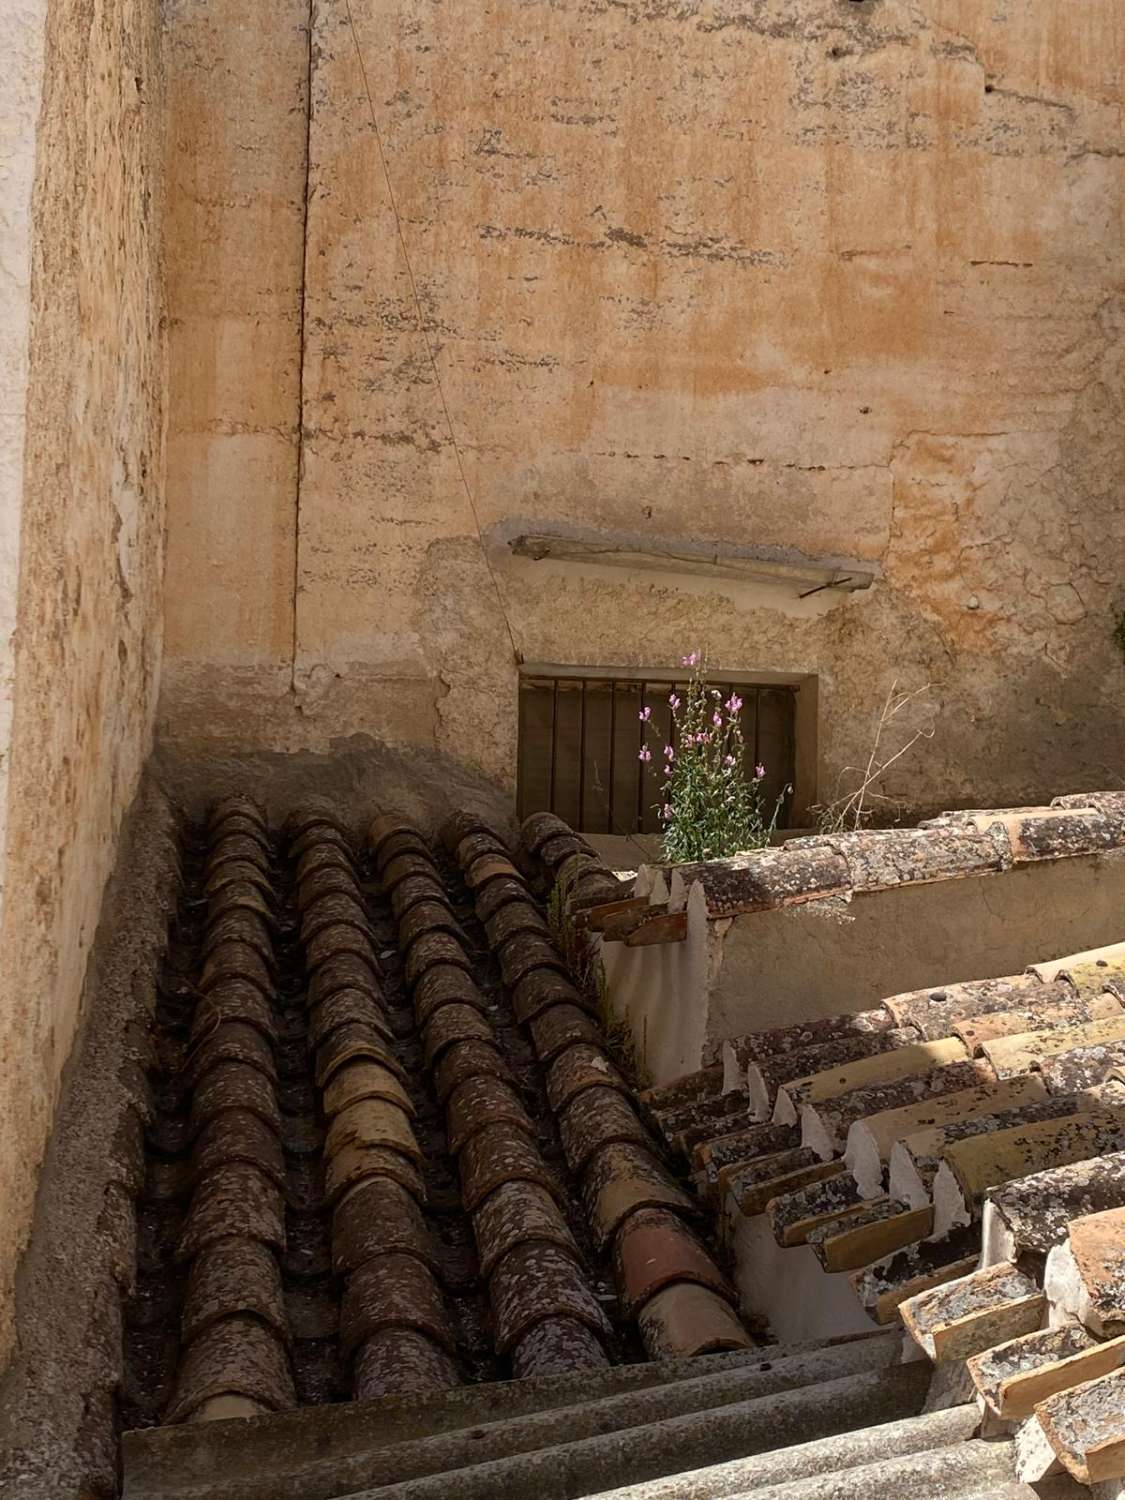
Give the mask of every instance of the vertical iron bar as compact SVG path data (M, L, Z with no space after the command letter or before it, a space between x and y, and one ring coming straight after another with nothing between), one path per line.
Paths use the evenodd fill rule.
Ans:
M551 751L549 769L549 809L553 814L556 810L556 773L558 741L559 680L557 677L553 679L552 690Z
M614 809L616 766L616 704L617 680L612 680L610 684L610 725L609 784L607 813L608 833L614 833Z
M579 762L578 773L578 808L577 831L582 832L585 827L586 769L587 703L587 679L583 678L581 682L580 698Z
M754 692L755 718L754 729L754 753L753 764L755 768L760 763L760 732L761 710L761 689L757 688Z

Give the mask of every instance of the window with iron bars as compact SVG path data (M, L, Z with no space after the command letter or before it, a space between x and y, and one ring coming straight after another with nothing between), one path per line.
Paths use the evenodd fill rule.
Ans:
M668 698L674 690L683 695L687 680L675 677L625 678L530 674L520 679L518 805L521 819L537 811L552 811L583 833L658 834L662 760L657 753L648 765L638 758L642 744L676 743ZM762 795L768 813L785 788L794 785L796 694L794 687L748 683L725 678L715 685L735 690L744 703L741 712L748 775L759 762L767 768ZM789 790L782 804L777 826L788 827L793 793ZM646 738L639 713L650 707L656 732Z

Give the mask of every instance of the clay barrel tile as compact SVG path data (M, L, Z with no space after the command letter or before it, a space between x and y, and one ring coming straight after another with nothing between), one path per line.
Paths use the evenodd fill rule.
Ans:
M558 816L549 812L540 812L531 815L522 823L520 834L520 846L530 854L537 855L542 846L549 838L560 835L573 836L573 830Z
M1012 859L1017 863L1086 855L1117 846L1120 840L1120 833L1115 820L1096 810L1083 811L1076 809L1045 810L1034 812L1002 816L991 821L980 819L992 829L1002 828L1010 843Z
M475 1038L455 1042L444 1052L434 1071L433 1084L438 1103L444 1107L453 1091L461 1084L472 1078L487 1075L510 1083L515 1081L512 1072L495 1043Z
M642 1309L639 1320L640 1335L651 1360L687 1358L724 1351L753 1348L753 1341L728 1303L708 1288L689 1282L678 1282L656 1293Z
M208 1070L194 1088L191 1110L191 1127L196 1133L210 1120L225 1111L236 1108L255 1114L280 1135L281 1117L273 1084L268 1076L257 1068L237 1061L225 1061Z
M403 829L388 835L380 844L376 853L376 864L381 876L386 867L395 859L402 855L415 856L433 862L432 852L428 843L420 834Z
M736 1302L735 1294L700 1241L676 1215L660 1209L640 1210L626 1220L614 1243L615 1278L626 1314L634 1318L653 1295L674 1282L692 1282L706 1287L732 1303Z
M754 851L727 859L678 866L677 870L687 887L698 880L703 886L710 916L719 917L850 894L851 878L846 860L826 847L803 848L794 846Z
M486 935L491 946L499 950L507 942L524 934L536 936L547 942L551 942L551 930L535 905L529 899L517 902L509 902L499 907L485 922Z
M421 838L421 831L411 819L394 813L376 815L369 825L367 837L372 851L377 854L386 840L397 834L404 833Z
M810 1230L817 1225L837 1217L862 1203L857 1185L849 1173L841 1172L770 1199L765 1210L771 1229L778 1244L787 1247L805 1243Z
M497 955L504 984L511 990L523 979L532 972L555 969L565 977L567 973L566 964L552 941L535 933L523 932L509 938Z
M353 860L347 850L337 844L321 843L305 849L296 860L296 872L298 883L302 885L315 874L324 874L331 871L354 883L355 875Z
M1046 1255L1052 1247L1066 1239L1068 1223L1080 1216L1125 1207L1125 1152L1117 1152L1043 1171L992 1189L989 1193L989 1210L1003 1228L1011 1243L1010 1255Z
M989 980L971 981L906 992L887 998L883 1003L896 1025L917 1027L926 1041L936 1041L950 1034L952 1022L993 1012L1038 1005L1042 998L1043 982L1034 974L1022 974Z
M1081 1320L1100 1337L1115 1337L1125 1334L1125 1207L1079 1216L1069 1226L1067 1245L1081 1286L1081 1292L1076 1311Z
M412 996L415 1015L420 1025L425 1026L441 1008L451 1005L470 1005L483 1012L487 1012L488 1001L466 968L443 963L426 970L414 987Z
M492 1075L484 1074L465 1081L456 1089L447 1102L447 1134L450 1153L456 1157L480 1130L499 1123L504 1123L522 1130L534 1139L535 1127L513 1088L506 1082Z
M379 968L370 937L347 923L333 923L317 932L316 936L305 944L305 960L307 972L312 976L320 966L346 955L358 959L368 968L373 979L378 980Z
M809 1230L806 1240L826 1273L833 1274L857 1270L901 1248L920 1241L931 1233L934 1217L932 1208L912 1209L902 1201L884 1196L876 1199L869 1199L836 1217Z
M506 855L484 854L476 857L464 870L464 877L469 889L475 893L491 881L499 878L520 879L520 872Z
M360 1182L338 1200L332 1214L332 1269L338 1275L354 1271L366 1262L391 1253L413 1255L435 1275L439 1275L440 1259L436 1243L415 1197L394 1179L376 1176Z
M751 1217L763 1213L770 1201L813 1183L818 1183L841 1174L844 1169L840 1163L822 1161L808 1147L787 1147L747 1162L729 1164L718 1171L719 1190L733 1199L744 1216Z
M538 858L550 871L555 872L565 859L575 854L583 854L594 857L590 845L580 836L572 832L560 833L550 836L539 845L537 852ZM598 860L598 869L605 869L604 865Z
M909 883L922 883L979 875L1002 870L1008 862L988 833L966 826L944 826L939 828L920 828L854 832L832 839L834 848L844 856L850 871L852 887L857 891L878 891Z
M229 861L243 863L265 873L272 865L268 849L258 838L236 833L222 834L211 842L204 864L204 878L213 874Z
M726 1120L730 1115L742 1115L746 1114L747 1096L744 1088L738 1088L704 1098L690 1100L666 1109L651 1111L652 1116L657 1127L666 1138L673 1139L692 1127L705 1122Z
M415 1114L415 1106L398 1076L381 1064L359 1059L340 1068L333 1074L323 1093L323 1114L329 1121L351 1105L367 1099L382 1100L394 1105L411 1119Z
M473 1230L479 1256L481 1275L487 1280L501 1258L517 1245L536 1240L552 1243L579 1259L579 1251L559 1206L550 1194L536 1184L522 1180L501 1185L487 1197L473 1215Z
M325 795L311 794L305 796L287 815L283 827L283 835L292 840L313 826L327 826L343 830L348 826L333 801Z
M599 1247L604 1247L630 1214L641 1208L665 1207L694 1217L698 1208L677 1185L654 1155L645 1149L629 1143L615 1143L604 1147L590 1160L582 1185L583 1196L592 1230Z
M221 944L229 942L244 944L254 949L267 967L272 978L276 979L277 969L272 943L264 919L255 912L236 906L229 897L223 896L210 903L216 914L207 921L202 947L202 954L206 960Z
M386 1177L399 1183L422 1205L426 1200L426 1191L423 1178L415 1160L392 1148L367 1145L359 1141L353 1141L343 1146L326 1164L325 1177L325 1202L330 1205L335 1203L346 1190L369 1178Z
M590 872L581 876L567 891L567 910L574 913L615 901L630 894L631 882L621 882L611 874Z
M547 1071L547 1093L551 1108L557 1115L585 1089L603 1085L617 1088L628 1096L628 1087L618 1070L599 1046L577 1042L554 1059Z
M579 845L566 854L553 865L553 875L567 895L586 876L604 877L608 872L603 862L598 858Z
M246 838L256 841L267 859L272 858L272 846L268 829L258 817L237 811L232 811L217 822L210 823L208 831L208 839L210 847L215 848L221 840L233 835Z
M415 903L406 910L399 925L398 938L400 947L405 949L428 934L434 932L448 934L463 942L464 932L448 905L443 902L428 899Z
M214 1117L203 1126L195 1140L192 1150L190 1175L193 1185L217 1168L228 1163L240 1163L259 1169L279 1188L284 1190L286 1183L285 1161L280 1137L275 1129L255 1114L243 1109L233 1109Z
M315 1080L318 1088L325 1089L335 1073L347 1063L360 1059L370 1060L390 1069L405 1081L405 1073L401 1065L375 1027L368 1023L352 1022L335 1030L316 1051Z
M765 1060L748 1062L745 1072L748 1110L756 1120L763 1122L771 1119L779 1088L789 1082L862 1057L875 1055L901 1044L902 1032L854 1032L826 1041L780 1054Z
M476 1006L462 1003L444 1005L430 1014L423 1026L423 1050L426 1067L432 1070L438 1065L447 1049L461 1041L494 1042L494 1033L487 1019Z
M968 1049L957 1038L947 1038L940 1041L903 1046L884 1053L861 1058L789 1082L779 1088L774 1115L776 1123L796 1123L803 1105L820 1103L856 1090L893 1082L901 1078L921 1076L952 1063L968 1061ZM984 1080L976 1074L980 1071L975 1068L963 1087Z
M351 842L347 834L336 827L326 823L322 823L308 828L291 841L288 847L288 853L291 860L299 860L312 850L334 849L345 856L349 864L354 866L354 857Z
M435 882L440 885L440 876L435 864L428 854L404 852L388 860L381 870L380 879L384 892L389 895L405 880L413 878Z
M576 1096L560 1114L558 1124L565 1157L572 1173L580 1178L592 1156L605 1145L617 1142L628 1142L657 1152L656 1144L629 1102L617 1089L598 1087L586 1090Z
M424 1158L413 1132L407 1112L395 1104L381 1098L364 1098L347 1105L333 1118L328 1128L325 1144L325 1155L329 1161L345 1147L382 1148L395 1150L420 1164Z
M889 1012L881 1009L856 1015L842 1014L741 1035L723 1042L722 1088L726 1089L745 1085L746 1068L752 1063L768 1063L806 1049L889 1030L896 1022Z
M217 898L224 892L236 888L240 890L248 888L257 892L272 911L275 895L268 871L258 864L245 861L227 861L206 877L203 889L208 901Z
M431 1272L412 1254L390 1253L366 1262L348 1276L342 1297L340 1319L341 1346L348 1355L376 1333L391 1328L411 1329L423 1334L452 1355L455 1347L453 1335L441 1290Z
M1125 1357L1125 1340L1115 1346L1099 1344L1078 1324L1039 1330L1005 1342L971 1357L966 1366L979 1396L995 1416L1016 1421L1032 1416L1036 1402L1116 1368ZM1101 1356L1091 1368L1085 1360L1091 1350L1098 1350Z
M450 1355L431 1339L414 1330L394 1327L375 1334L360 1346L355 1357L353 1378L354 1396L357 1401L376 1400L386 1396L398 1397L427 1395L454 1388L461 1382L456 1366Z
M528 887L521 877L498 877L490 881L474 894L474 910L481 922L486 923L508 904L527 904L532 898Z
M902 1301L898 1310L909 1335L934 1362L968 1358L996 1344L1038 1329L1045 1305L1043 1294L1031 1279L1008 1262L985 1268Z
M1040 1059L1039 1071L1049 1091L1054 1095L1071 1094L1103 1084L1115 1078L1119 1079L1125 1067L1125 1042L1117 1042L1072 1049L1054 1056Z
M942 1150L942 1161L934 1180L935 1202L945 1195L956 1208L956 1192L960 1194L966 1214L978 1212L988 1189L1042 1170L1077 1163L1125 1147L1125 1116L1106 1110L1093 1108L1086 1112L1024 1124L1006 1130L981 1133L945 1145ZM940 1231L942 1219L934 1226Z
M248 1314L261 1319L285 1342L289 1337L280 1271L277 1260L270 1249L258 1241L230 1236L206 1246L193 1260L188 1278L182 1321L182 1341L188 1345L214 1323L238 1314Z
M488 1126L472 1137L464 1149L458 1163L461 1182L463 1207L472 1214L495 1189L508 1182L524 1181L538 1184L565 1205L562 1187L544 1163L532 1139L523 1130L503 1122Z
M374 1001L380 1001L382 993L381 986L371 963L353 953L345 952L329 958L311 976L308 986L308 1003L310 1008L315 1008L341 990L357 990L370 995Z
M216 985L229 980L239 980L254 987L264 998L273 995L274 984L270 968L255 947L241 941L225 940L212 949L204 962L199 984L200 990L208 994Z
M638 1102L643 1110L649 1115L695 1098L708 1097L725 1092L722 1063L714 1063L663 1085L655 1086L645 1090L638 1096Z
M546 1318L571 1317L584 1324L597 1334L609 1337L610 1330L605 1314L595 1297L579 1264L571 1254L551 1242L532 1241L516 1245L504 1255L490 1276L489 1291L494 1320L496 1350L502 1355L509 1353L525 1333Z
M337 896L346 899L355 899L357 884L353 873L333 864L322 868L312 870L297 882L297 905L302 914L311 913L321 901Z
M562 972L552 969L534 969L521 978L511 991L512 1006L518 1021L525 1025L533 1023L540 1014L551 1006L565 1004L592 1012L595 1006Z
M315 1005L310 1011L308 1021L308 1040L310 1048L315 1051L342 1027L354 1024L371 1025L389 1042L393 1041L393 1034L381 1006L375 999L372 992L354 988L343 988L336 991Z
M432 902L444 905L451 910L448 897L437 873L434 871L426 875L413 875L403 880L395 886L390 895L392 910L396 921L401 923L406 913L414 906L423 902Z
M1041 1059L1080 1047L1093 1046L1125 1040L1125 1011L1115 1015L1061 1029L1023 1033L998 1038L982 1045L982 1053L996 1069L1001 1077L1033 1068Z
M189 1087L194 1087L208 1070L222 1063L235 1062L258 1069L273 1083L277 1083L277 1067L273 1049L260 1030L245 1021L228 1020L219 1022L212 1028L201 1027L197 1035L198 1039L191 1045L185 1063L184 1078Z
M447 931L431 930L414 939L406 952L404 970L407 985L414 991L423 977L435 969L451 966L462 968L467 974L472 975L472 964L460 938Z
M771 1123L761 1123L745 1127L703 1143L693 1153L696 1164L701 1167L713 1166L716 1170L732 1164L748 1163L757 1157L799 1146L800 1134L796 1127L775 1125Z
M482 828L462 834L452 846L450 850L460 867L467 868L477 858L490 855L509 858L509 851L505 842L497 834Z
M600 1033L586 1013L573 1004L557 1003L542 1010L531 1020L529 1028L537 1058L541 1065L546 1066L561 1052L574 1043L598 1044Z
M816 1103L803 1104L800 1113L802 1143L809 1146L825 1160L843 1151L852 1125L868 1116L902 1108L947 1095L994 1084L995 1077L988 1063L978 1059L950 1063L919 1074L905 1076L853 1090Z
M234 793L216 800L209 809L207 817L208 832L214 833L228 817L245 818L251 820L261 832L267 829L268 821L265 813L259 803L245 794Z
M557 1317L544 1319L526 1332L512 1352L512 1371L514 1379L523 1380L608 1368L610 1361L597 1335L588 1327L574 1318Z
M1069 997L1059 1003L1031 1006L1014 1010L992 1012L985 1015L954 1021L951 1028L953 1034L959 1036L974 1053L981 1052L985 1044L995 1039L1041 1030L1064 1030L1089 1021L1123 1014L1120 1004L1111 994L1097 994L1085 998L1076 996L1067 987L1043 986L1044 990L1057 988Z
M852 1274L850 1280L858 1300L871 1319L880 1326L898 1322L898 1310L902 1302L934 1287L965 1276L976 1268L979 1260L979 1231L971 1226L961 1226L940 1240L931 1239L914 1242Z
M370 937L370 925L361 902L353 895L343 893L337 890L327 892L304 909L300 928L302 940L307 945L325 928L337 924L350 925L366 937Z
M1043 1083L1036 1075L1026 1074L1013 1079L910 1101L905 1104L870 1112L849 1126L844 1154L845 1161L867 1196L875 1196L875 1188L866 1189L863 1184L882 1179L884 1167L889 1163L896 1144L918 1132L936 1128L955 1127L964 1121L1045 1103L1047 1096Z
M266 897L260 885L239 877L223 884L208 901L209 910L214 916L207 919L206 930L209 940L214 933L217 925L234 917L244 920L248 918L259 923L259 931L274 932L277 927L276 907Z
M243 1396L275 1412L297 1405L287 1351L275 1332L255 1317L234 1317L215 1323L186 1348L179 1367L175 1392L164 1419L168 1424L185 1421L207 1402L221 1396Z
M194 1191L186 1222L177 1247L177 1259L190 1259L217 1239L231 1234L254 1239L279 1250L285 1246L284 1199L275 1183L258 1167L243 1162L226 1162L199 1179Z
M1125 1369L1119 1368L1111 1373L1059 1393L1038 1404L1034 1411L1051 1447L1069 1473L1082 1484L1092 1485L1121 1479L1125 1474Z

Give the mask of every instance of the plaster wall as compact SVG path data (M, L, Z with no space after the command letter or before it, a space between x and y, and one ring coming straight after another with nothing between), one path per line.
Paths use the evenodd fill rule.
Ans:
M84 981L122 814L131 800L150 741L157 692L161 631L163 346L160 265L162 91L157 6L150 0L21 0L0 19L7 63L0 87L0 329L0 628L0 825L4 825L0 972L0 1367L11 1347L14 1275L31 1219L37 1173L80 1015Z
M322 748L346 733L433 746L513 782L517 669L499 598L524 661L665 669L696 644L722 669L818 675L821 795L867 753L874 718L891 683L932 686L937 734L897 766L888 788L914 810L972 800L1003 804L1122 778L1125 664L1110 639L1125 547L1121 72L1125 19L1116 0L756 0L507 0L471 7L440 0L314 0L304 279L298 287L292 243L306 182L300 125L300 7L264 38L262 0L241 7L243 47L225 45L226 6L176 0L172 26L198 54L190 109L173 103L198 175L216 179L208 232L178 236L170 274L214 283L221 310L198 321L172 388L197 390L200 369L223 369L191 434L173 445L167 736L178 741ZM678 573L512 557L513 536L550 528L577 538L784 548L860 561L883 575L869 591L796 601L795 590ZM303 432L295 506L290 440ZM293 373L295 319L301 322L301 379ZM262 184L271 208L245 201Z
M668 1082L718 1057L722 1041L750 1032L872 1008L891 995L921 988L1017 973L1034 964L1122 941L1125 892L1125 853L1113 851L1101 855L1025 864L996 875L905 885L854 896L851 901L810 902L709 922L698 883L687 893L688 935L683 943L633 948L601 942L600 950L612 1009L628 1021L639 1061L654 1084ZM1050 950L1044 948L1044 914L1050 912Z

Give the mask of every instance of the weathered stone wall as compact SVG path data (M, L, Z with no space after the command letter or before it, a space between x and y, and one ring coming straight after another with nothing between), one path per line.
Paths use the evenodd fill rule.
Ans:
M7 64L0 88L0 164L5 176L0 214L0 323L4 324L0 481L0 696L3 700L0 795L6 817L0 943L0 1367L10 1349L13 1278L31 1218L36 1176L80 1014L83 985L121 818L133 795L151 737L160 654L163 509L163 346L160 256L162 95L158 6L151 0L22 0L0 20Z
M244 5L246 47L213 40L193 63L197 98L236 106L183 111L198 174L216 173L224 212L180 239L175 257L221 284L222 316L198 331L177 382L222 369L196 430L174 449L169 577L176 582L163 725L172 739L319 748L350 732L434 746L512 779L517 668L468 501L476 505L518 647L526 661L664 668L697 644L722 668L819 675L821 795L865 755L888 686L933 684L937 734L899 764L889 786L916 809L969 801L1003 804L1122 779L1125 663L1110 638L1125 554L1121 57L1125 19L1111 0L611 0L501 0L487 7L430 0L314 0L307 161L297 117L304 62L297 0L257 46L266 6ZM579 536L770 546L867 562L883 574L869 592L796 601L794 591L510 557L506 538L552 527ZM196 15L225 9L179 0L172 49L196 47ZM266 285L278 300L251 338L232 341ZM276 469L256 459L257 423L273 424ZM292 240L307 196L307 231L302 281ZM262 182L280 220L245 199ZM300 483L291 451L301 399Z

